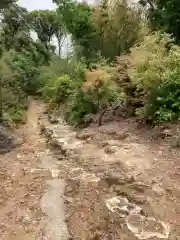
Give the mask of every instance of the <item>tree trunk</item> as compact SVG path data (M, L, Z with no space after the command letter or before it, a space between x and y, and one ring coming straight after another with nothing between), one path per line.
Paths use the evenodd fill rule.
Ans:
M0 77L0 121L1 123L3 119L3 115L2 104L2 80Z
M58 40L58 53L60 57L61 55L61 38L56 39Z

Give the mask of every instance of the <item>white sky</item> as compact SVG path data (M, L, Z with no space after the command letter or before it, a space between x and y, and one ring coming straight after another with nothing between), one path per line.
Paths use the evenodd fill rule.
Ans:
M56 5L52 3L52 0L19 0L18 2L21 6L26 8L30 11L40 9L54 9ZM89 0L86 2L92 3L95 1L93 0ZM83 0L78 0L81 1Z
M40 9L53 9L55 8L55 4L52 3L52 0L19 0L18 3L22 6L26 8L31 11L31 10Z

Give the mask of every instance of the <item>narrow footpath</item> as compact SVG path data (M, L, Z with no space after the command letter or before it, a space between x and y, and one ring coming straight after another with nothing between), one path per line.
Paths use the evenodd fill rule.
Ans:
M24 144L8 153L0 156L1 167L0 176L1 182L0 189L0 240L40 240L44 239L51 240L64 240L68 239L68 233L66 225L64 221L64 202L63 197L65 185L63 179L60 179L56 173L57 169L56 161L51 155L44 137L40 136L40 130L38 127L38 119L44 110L42 105L33 101L28 110L28 121L26 125L19 130L25 135L25 140Z

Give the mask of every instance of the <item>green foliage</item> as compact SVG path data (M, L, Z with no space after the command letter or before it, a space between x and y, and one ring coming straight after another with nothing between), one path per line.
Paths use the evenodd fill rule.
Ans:
M112 82L110 76L106 71L102 70L96 70L91 72L89 71L86 72L84 81L81 81L81 88L77 88L77 86L74 90L74 94L70 96L68 103L68 111L66 114L67 121L81 123L85 121L99 111L106 107L110 104L116 103L118 101L120 94L116 85L113 81Z
M51 41L54 35L57 39L59 48L59 56L61 53L61 48L62 42L64 38L65 30L64 32L64 27L61 20L60 16L58 15L56 11L44 10L36 10L34 11L33 11L28 14L28 18L30 22L31 28L35 31L37 35L39 40L43 43L48 51L49 51L51 43Z
M11 4L15 2L17 0L1 0L0 5L0 9L2 9L6 8Z
M28 46L29 48L29 40L31 39L29 31L29 26L27 22L27 9L23 8L16 4L14 4L3 10L2 12L1 31L1 43L4 45L5 49L9 50L13 48L17 51L21 51L21 48L27 49Z
M180 119L180 47L175 45L174 40L167 34L160 34L159 32L149 33L144 14L137 4L129 4L127 0L117 1L109 1L103 0L100 4L90 5L86 3L69 0L54 0L57 4L56 11L42 10L29 12L10 0L5 0L0 4L1 18L0 43L0 103L0 118L4 117L16 122L25 121L24 112L27 106L27 95L40 94L51 106L63 108L64 115L68 121L80 123L85 121L100 110L117 103L122 96L135 105L136 111L141 118L150 120L156 123ZM153 29L159 28L173 34L175 40L180 41L179 20L179 2L175 0L141 0L141 5L145 6ZM61 50L63 42L67 35L71 36L73 48L72 55L65 59L61 58ZM59 57L55 56L56 50L52 43L54 36L58 43ZM31 36L32 30L37 34L38 40L34 40ZM123 58L123 54L130 53L131 48L131 54Z
M24 92L28 94L36 94L36 93L40 86L38 79L37 69L36 65L29 54L19 54L15 52L13 54L12 50L11 53L13 58L13 62L12 69L16 75L17 81Z
M98 53L111 61L115 60L115 57L123 53L128 52L130 47L136 42L139 36L139 32L141 28L141 12L136 8L128 5L126 1L116 1L113 8L107 4L94 6L93 7L84 2L79 3L75 1L69 0L68 1L62 0L58 0L58 13L62 20L68 31L72 36L72 39L75 46L75 50L79 50L78 54L86 58L86 62L89 64L93 61L98 61ZM104 3L107 1L103 1Z
M95 44L93 47L92 43L94 42L96 36L95 35L95 29L92 18L92 8L86 3L85 2L79 3L75 1L67 0L69 1L63 0L59 1L58 2L58 11L57 11L63 22L68 32L72 35L72 39L75 43L77 45L81 46L81 52L82 56L86 57L87 62L95 53Z
M57 79L59 76L64 75L69 75L75 81L78 77L83 78L84 76L84 71L85 65L82 63L77 62L75 59L71 58L70 60L61 58L56 56L55 55L52 59L52 60L49 65L43 66L39 68L39 81L42 87L51 79Z
M120 95L118 89L116 85L111 79L111 75L107 73L106 69L100 70L101 69L90 71L86 70L84 64L80 62L76 62L70 61L63 69L61 64L58 68L57 62L58 63L66 61L59 59L54 59L54 62L52 62L50 68L44 67L40 74L40 78L43 85L41 91L44 98L52 106L59 107L63 109L63 113L67 121L74 123L81 123L91 116L96 113L103 108L118 101Z
M131 49L131 55L133 59L134 63L136 67L134 69L132 68L129 72L131 78L133 83L136 84L139 89L143 89L144 92L148 94L149 90L153 87L155 87L159 85L163 80L163 75L167 67L167 57L168 53L166 47L166 46L170 40L169 36L165 34L161 35L157 32L153 34L145 37L143 41L139 46L135 46L135 47Z
M1 113L6 121L10 122L15 121L16 123L23 122L24 122L25 118L25 110L27 107L27 96L21 87L21 83L19 77L20 75L16 68L16 64L14 61L12 52L8 52L1 58L0 65L0 86L1 112Z
M50 58L49 54L42 44L42 43L34 41L32 37L30 32L31 30L31 26L29 23L29 16L27 10L23 8L16 4L12 4L9 8L2 11L1 31L0 32L0 43L1 53L4 51L8 51L12 49L19 53L24 54L25 56L29 55L37 66L39 64L44 64L48 62Z
M160 35L158 32L152 35L145 38L144 42L139 46L132 49L132 56L135 62L135 67L129 71L130 76L132 81L143 94L143 111L139 112L141 116L156 122L162 122L175 120L180 118L180 51L180 47L172 44L167 44L172 42L168 35Z
M47 102L53 103L58 104L56 105L62 104L65 102L71 93L71 81L69 76L67 75L63 75L57 78L51 78L48 80L40 91L42 92L42 95Z
M20 7L16 2L12 4L7 4L5 8L1 9L1 20L0 41L0 69L1 67L0 76L0 120L14 121L18 123L20 122L24 122L26 118L24 113L25 113L27 106L27 98L28 94L36 94L40 87L40 83L38 80L38 70L40 65L48 64L53 50L47 50L41 42L35 41L31 36L32 24L31 26L30 17L28 11L24 8ZM12 1L5 1L10 3Z
M108 59L113 60L117 56L129 52L129 50L139 38L142 23L141 10L136 6L128 4L128 1L116 1L109 5L107 1L102 1L101 6L95 8L93 14L94 23L96 28L97 36L99 40L97 43L101 53L101 55Z
M173 34L173 38L174 36L179 44L180 38L180 24L179 26L180 18L179 10L180 8L180 1L178 0L140 0L139 2L148 9L148 10L147 14L151 24L152 29L162 29L162 30L167 32Z
M146 108L146 114L159 123L167 122L168 121L179 120L180 118L180 81L178 85L175 81L169 82L168 81L161 86L160 86L155 89L154 90L149 97L148 103L149 101L149 103ZM172 76L171 80L176 79L176 76Z

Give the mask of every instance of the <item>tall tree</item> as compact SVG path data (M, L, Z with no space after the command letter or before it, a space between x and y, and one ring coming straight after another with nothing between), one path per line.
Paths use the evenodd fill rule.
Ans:
M180 42L180 1L178 0L139 0L140 4L148 8L148 17L150 21L152 29L162 29L167 32L173 34L179 44Z
M112 60L117 56L128 52L130 48L134 45L139 36L139 31L141 27L141 13L140 9L132 5L129 5L126 0L120 1L113 1L113 4L110 4L110 1L104 0L99 7L96 7L93 13L94 15L94 22L98 36L100 46L99 47L103 56Z
M52 39L54 35L57 39L59 47L59 53L60 55L61 48L61 44L64 34L64 29L60 18L57 14L56 11L44 10L39 10L37 11L32 11L29 15L32 29L36 32L37 35L39 40L44 44L47 50L48 50Z
M80 46L82 55L88 59L93 58L91 57L97 53L97 49L95 43L96 36L96 32L92 17L93 8L88 5L87 3L83 2L80 3L75 1L67 0L59 0L56 2L58 5L58 9L57 11L63 22L69 34L71 35L73 43L76 45L74 46Z
M21 49L21 47L26 47L28 43L30 36L30 30L27 17L27 9L23 8L16 4L12 4L14 5L10 5L7 9L3 9L2 12L1 31L1 37L3 40L6 49L8 50L13 48L14 46L19 52Z
M0 5L0 9L6 8L11 4L15 2L17 0L1 0Z
M138 37L140 27L141 19L141 14L139 10L133 7L128 5L126 0L113 2L113 7L109 5L107 0L101 1L101 5L91 6L84 2L79 3L72 0L59 0L55 2L58 4L58 12L62 19L67 29L72 36L72 40L73 39L76 46L80 46L82 50L81 52L83 56L87 59L96 60L98 53L112 61L117 56L128 51L130 47L134 44Z

